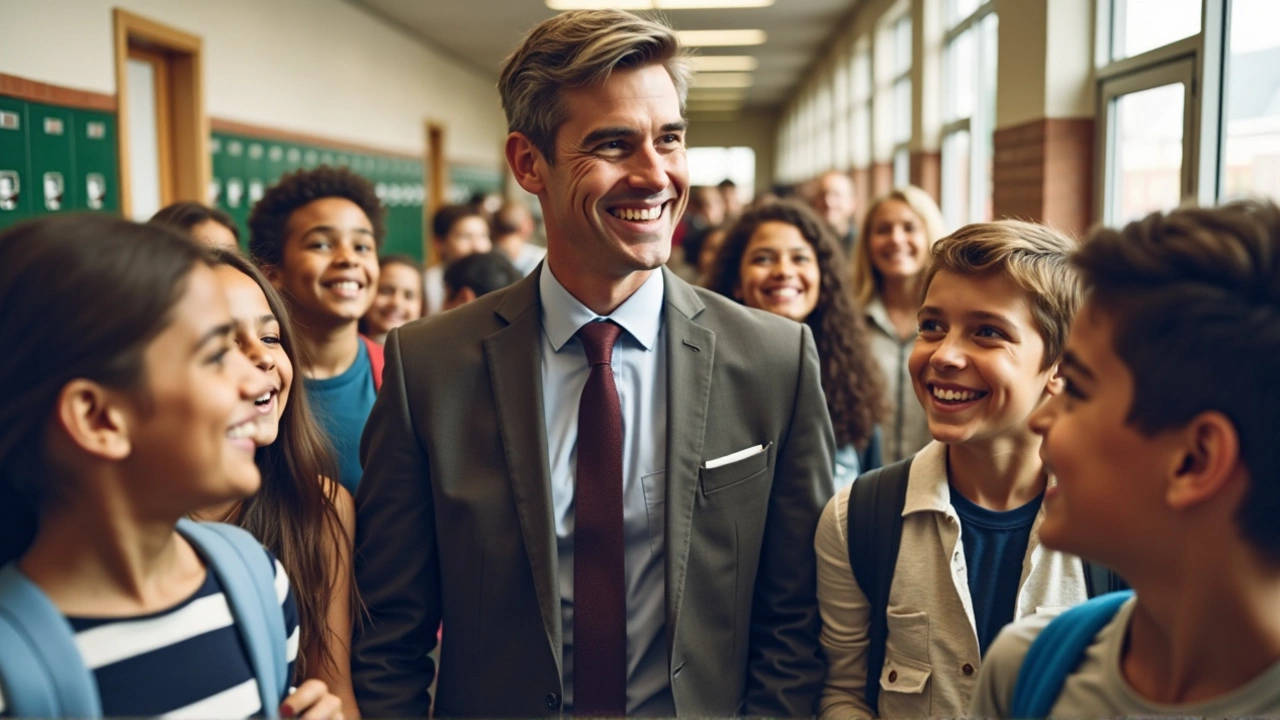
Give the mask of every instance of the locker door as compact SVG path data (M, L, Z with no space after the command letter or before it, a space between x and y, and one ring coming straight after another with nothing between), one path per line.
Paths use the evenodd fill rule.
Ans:
M0 230L30 217L32 198L38 189L32 184L29 160L28 137L27 103L13 98L0 97Z
M234 219L243 236L247 237L247 221L250 203L248 195L247 162L247 143L244 139L234 136L224 136L222 146L224 171L223 182L223 207Z
M248 140L247 144L245 168L247 199L246 216L265 193L266 188L269 181L268 174L267 143L259 140Z
M74 162L74 124L71 109L30 103L28 107L29 129L28 133L31 170L35 186L32 209L34 215L73 210L79 206L81 193L77 183Z
M211 173L210 184L206 201L209 206L225 210L225 164L224 137L215 133L210 136L209 144L211 159Z
M74 139L77 198L75 209L119 213L119 201L116 117L109 113L84 110L73 111L75 130Z

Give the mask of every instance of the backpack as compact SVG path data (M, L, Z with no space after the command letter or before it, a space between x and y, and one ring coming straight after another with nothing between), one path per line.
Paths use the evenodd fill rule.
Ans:
M70 624L48 597L11 562L0 569L0 683L8 714L13 717L37 717L102 718L99 690L94 675L85 667ZM267 553L253 536L238 527L216 523L198 523L182 518L176 529L192 544L221 583L259 686L265 718L275 720L289 682L284 616L275 590L274 571Z
M870 621L865 697L872 712L878 714L879 678L883 668L888 630L887 621L888 600L900 547L909 473L913 456L898 462L866 473L858 477L851 486L847 514L847 535L850 563L855 580L868 600ZM1090 598L1127 587L1121 579L1105 567L1084 561L1087 594Z
M1016 718L1044 718L1049 714L1057 700L1068 676L1073 673L1096 636L1114 617L1123 603L1133 596L1133 591L1111 593L1097 597L1064 612L1052 620L1033 641L1021 665L1014 687L1010 716Z

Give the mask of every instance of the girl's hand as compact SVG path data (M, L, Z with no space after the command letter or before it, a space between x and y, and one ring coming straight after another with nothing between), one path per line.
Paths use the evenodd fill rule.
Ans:
M302 720L343 720L342 703L337 696L329 692L325 683L314 678L306 681L284 700L279 709L280 715L284 718L298 718Z

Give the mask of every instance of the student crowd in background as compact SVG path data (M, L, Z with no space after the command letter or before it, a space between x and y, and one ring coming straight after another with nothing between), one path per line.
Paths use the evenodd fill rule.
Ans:
M500 90L512 129L507 161L547 216L544 249L529 205L517 200L449 205L434 212L429 267L406 255L381 255L386 214L368 179L326 166L285 175L252 209L244 243L229 216L191 202L172 205L143 225L96 215L36 219L0 234L0 624L0 716L360 717L440 715L734 715L868 717L1229 716L1280 714L1280 445L1272 441L1280 422L1280 207L1261 199L1161 213L1078 241L1042 224L1005 220L946 230L928 193L902 186L859 210L848 175L817 178L807 202L763 192L744 208L736 186L688 187L680 109L689 69L671 28L619 11L564 13L533 31L505 64ZM561 164L547 161L603 133L606 149Z

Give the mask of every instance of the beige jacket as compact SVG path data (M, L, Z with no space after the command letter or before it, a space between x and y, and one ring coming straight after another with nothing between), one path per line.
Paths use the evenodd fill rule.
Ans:
M870 348L886 380L886 390L892 410L891 416L880 423L883 435L882 450L884 463L889 464L912 455L932 441L925 412L915 393L908 366L908 359L915 343L916 333L905 339L898 336L881 298L877 294L865 308L870 332Z
M963 715L974 692L981 662L958 516L951 504L946 471L946 445L933 441L915 456L909 474L901 544L889 597L886 659L880 678L880 717L953 717ZM826 506L814 540L818 563L818 596L823 625L821 639L830 665L820 704L822 720L874 717L865 702L866 664L870 622L868 602L852 575L846 537L849 488L842 489ZM1014 619L1041 611L1056 612L1087 599L1083 566L1077 558L1045 549L1039 545L1038 530L1044 514L1042 509L1032 528L1025 557Z

